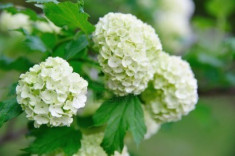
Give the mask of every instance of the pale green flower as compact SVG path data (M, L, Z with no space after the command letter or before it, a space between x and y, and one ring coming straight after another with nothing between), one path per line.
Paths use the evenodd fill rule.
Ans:
M52 32L56 33L60 33L61 29L62 28L57 27L55 24L48 20L46 21L48 22L43 21L39 21L35 22L35 25L40 31L45 32L54 33Z
M76 73L73 72L73 70L66 61L61 58L57 57L55 58L49 57L46 61L32 67L29 71L24 74L21 74L19 82L16 89L17 97L18 102L26 113L26 117L30 120L34 120L35 127L38 127L43 124L47 124L49 126L69 126L73 120L72 116L76 114L79 109L85 106L86 99L86 95L88 83Z
M173 53L180 53L185 47L187 45L191 43L193 38L193 33L191 29L190 20L179 14L177 14L173 12L160 12L159 10L156 14L155 18L156 26L158 29L160 33L159 32L162 41L166 46L169 49L173 51Z
M155 120L159 123L175 121L179 120L182 116L187 114L194 109L198 99L197 88L197 82L191 69L189 64L185 61L183 61L180 57L174 56L170 56L163 52L160 53L157 61L156 70L152 84L151 83L149 87L142 95L142 99L145 101L147 109Z
M122 96L129 94L139 94L147 87L148 81L152 79L154 73L153 66L158 52L162 50L162 47L158 36L153 28L139 20L134 16L130 14L114 13L109 13L102 18L101 18L96 26L96 30L93 34L93 39L95 46L99 51L98 60L106 77L107 81L106 86L111 90L117 95Z
M102 133L95 133L97 134L92 134L86 135L84 134L82 139L81 142L81 147L78 152L79 153L72 155L75 156L108 156L107 154L101 146L102 145L100 145L103 139L104 134ZM116 151L115 152L113 156L129 156L126 145L123 149L122 153L120 153Z
M31 24L32 24L29 18L30 17L26 15L21 13L14 14L14 15L5 11L3 11L0 16L0 30L5 31L12 30L16 29L23 28L28 31L30 32L31 30ZM15 31L13 34L17 34Z

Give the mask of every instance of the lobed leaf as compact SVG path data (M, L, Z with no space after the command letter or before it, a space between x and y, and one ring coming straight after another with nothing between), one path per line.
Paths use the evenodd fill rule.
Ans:
M96 125L98 126L102 125L107 124L107 126L105 130L104 138L102 144L101 144L104 149L109 155L113 154L116 150L120 152L122 151L124 144L124 138L127 131L128 130L130 130L134 139L138 145L143 138L146 131L146 127L144 121L144 117L143 112L140 101L139 101L138 97L131 95L123 97L122 97L116 97L110 100L104 102L102 105L95 114L93 118Z
M4 101L0 102L0 127L6 122L11 119L17 116L22 113L22 110L19 104L17 103L15 95L14 97L8 99Z
M56 152L56 150L62 149L65 153L66 155L71 156L78 151L81 146L81 142L80 142L82 135L81 137L81 132L70 127L63 127L49 128L45 126L38 129L34 129L32 130L30 135L34 136L37 138L35 140L28 148L24 149L27 153L28 152L35 154L40 154L38 155L45 154L55 152Z
M48 19L49 19L56 25L61 27L66 26L67 26L72 29L80 28L81 30L87 34L91 33L94 29L94 27L90 22L89 24L88 19L89 15L85 13L82 9L81 5L78 3L74 3L67 1L66 2L62 2L57 4L51 2L44 5L44 12Z

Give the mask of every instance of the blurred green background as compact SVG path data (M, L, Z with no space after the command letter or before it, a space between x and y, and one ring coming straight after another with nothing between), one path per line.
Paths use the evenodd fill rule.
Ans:
M165 124L162 127L156 135L150 139L145 141L137 148L133 143L129 142L129 152L134 156L235 156L235 45L235 0L128 0L84 0L85 4L85 11L90 14L90 21L95 24L101 16L109 12L117 12L132 13L155 28L160 37L165 50L171 54L180 55L189 62L198 80L199 88L199 101L195 110L178 122ZM25 64L21 62L14 64L3 64L1 61L7 58L10 62L24 56L34 63L38 63L44 55L36 52L29 51L25 45L21 44L20 39L14 38L0 34L0 100L4 99L11 84L16 82ZM27 120L23 114L4 125L0 130L0 156L13 156L21 154L21 149L26 147L29 141L24 135L28 131L26 130ZM2 0L1 3L11 2L18 5L29 7L41 13L40 9L31 4L27 3L23 0Z

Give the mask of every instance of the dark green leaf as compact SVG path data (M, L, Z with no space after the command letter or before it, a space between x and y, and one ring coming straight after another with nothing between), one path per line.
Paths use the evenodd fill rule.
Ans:
M108 154L113 154L115 150L121 151L123 149L124 143L124 138L127 130L130 130L134 139L138 145L143 138L145 133L146 133L146 129L144 121L143 111L139 100L138 97L131 95L128 96L122 97L116 97L110 100L103 103L94 116L94 120L96 125L99 126L105 124L107 124L103 141L101 145Z
M49 33L43 33L40 37L46 47L50 49L54 49L53 48L56 44L57 39L55 34Z
M27 59L22 57L18 58L15 60L13 60L4 56L1 56L0 59L0 69L5 70L14 70L21 71L23 72L28 70L33 64L34 63L32 63L28 60Z
M11 119L17 116L22 113L22 110L19 104L17 103L16 98L17 97L13 97L4 101L0 102L0 127L2 126L4 122L6 122Z
M46 52L46 50L47 50L45 45L39 37L30 35L27 35L26 38L26 43L28 47L32 50L44 52Z
M79 53L88 46L88 41L85 35L80 35L79 37L74 40L73 40L66 45L65 52L65 58L68 59L69 59L75 56L75 55Z
M94 30L94 26L88 22L88 17L89 15L84 12L83 12L82 8L78 3L74 3L67 1L68 2L64 2L57 4L51 2L44 5L44 11L46 16L54 23L58 26L64 27L62 26L67 26L72 29L79 28L84 32L88 34L89 33L90 33Z
M84 117L77 116L77 123L80 128L90 128L94 126L94 122L92 116Z
M16 95L16 87L18 83L13 83L13 84L9 86L8 96Z
M26 147L25 151L35 154L45 154L54 152L57 150L61 149L69 156L71 156L78 151L81 146L80 139L81 141L81 132L70 127L65 127L49 128L45 126L38 129L34 129L31 131L31 135L36 137L35 141L27 148Z

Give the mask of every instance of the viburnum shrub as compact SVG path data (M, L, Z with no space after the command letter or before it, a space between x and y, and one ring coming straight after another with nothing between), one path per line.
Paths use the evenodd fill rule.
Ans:
M9 93L10 97L0 103L0 125L24 112L25 116L29 119L28 135L35 139L24 151L30 155L57 155L80 156L128 156L128 150L124 143L125 137L131 137L138 145L143 139L147 139L157 132L162 123L177 121L194 109L198 99L197 90L197 82L188 63L177 56L171 56L163 51L159 37L153 28L133 15L120 13L109 13L102 17L94 27L88 20L89 15L84 12L82 0L76 3L68 1L62 2L55 0L30 0L26 2L35 2L36 6L42 9L43 14L38 14L32 10L8 4L1 4L2 13L0 17L0 28L9 38L18 37L28 51L40 54L37 62L27 58L14 60L24 66L19 69L22 73L17 84L13 85L14 90Z

